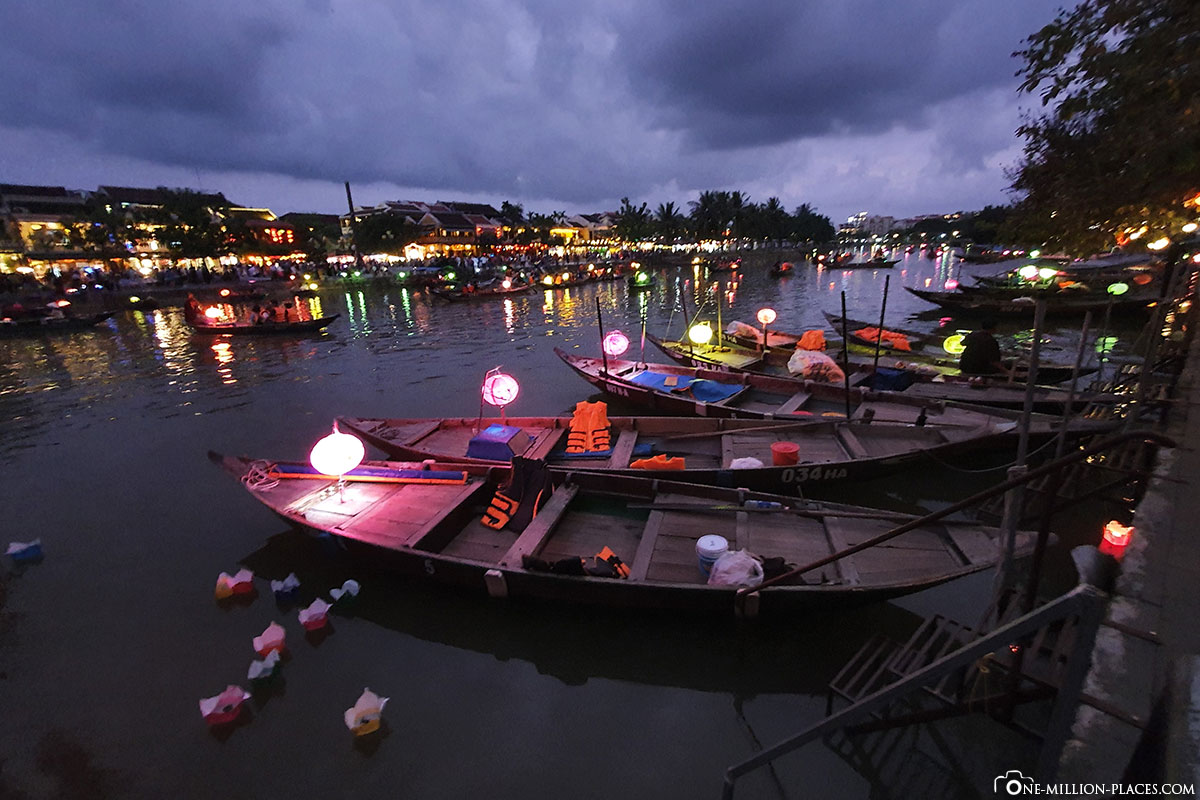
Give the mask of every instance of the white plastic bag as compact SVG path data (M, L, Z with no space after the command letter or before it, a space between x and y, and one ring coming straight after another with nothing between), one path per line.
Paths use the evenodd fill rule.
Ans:
M764 463L759 459L752 457L742 457L731 460L729 467L731 469L755 469L764 467Z
M734 320L727 324L725 331L727 335L752 339L756 341L761 341L762 335L760 329L740 321Z
M718 557L712 567L708 581L708 585L741 586L753 586L762 582L764 575L762 564L746 550L728 551Z
M844 381L845 377L844 373L834 360L824 353L816 351L796 350L790 358L787 367L790 374L817 382L832 383L840 383Z

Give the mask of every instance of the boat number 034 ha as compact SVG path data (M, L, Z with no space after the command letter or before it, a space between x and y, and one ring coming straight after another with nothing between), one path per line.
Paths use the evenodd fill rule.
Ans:
M781 474L780 479L782 483L796 483L814 480L831 479L839 479L847 477L847 470L843 468L823 468L818 465L813 467L801 467L784 469Z

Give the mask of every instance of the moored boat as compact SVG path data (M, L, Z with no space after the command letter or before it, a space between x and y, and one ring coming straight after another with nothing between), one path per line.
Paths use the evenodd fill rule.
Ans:
M507 280L503 282L497 282L493 285L481 286L475 288L463 287L455 289L440 287L431 287L430 292L435 296L448 301L454 302L489 299L499 297L507 297L527 293L534 289L536 285L529 283L519 283Z
M899 393L909 397L931 400L942 399L977 405L1016 409L1024 407L1026 382L999 377L967 376L952 366L903 360L883 352L876 368L872 358L856 353L847 355L851 387ZM773 348L764 352L726 341L719 345L698 346L662 340L647 332L646 338L674 361L684 366L794 378L788 371L789 351ZM1033 411L1061 414L1068 402L1077 411L1095 403L1112 404L1121 401L1117 395L1079 390L1073 393L1061 387L1037 385L1033 390ZM843 370L847 365L833 347L829 353ZM1057 371L1045 373L1058 377Z
M313 473L307 464L254 460L209 453L211 458L277 515L300 530L335 535L351 551L410 575L501 598L530 598L574 604L755 614L875 601L914 592L994 565L1000 552L997 529L962 520L923 525L888 539L886 547L868 548L754 591L764 581L763 567L748 572L744 593L733 585L709 585L697 555L700 536L723 536L740 566L755 556L772 560L781 572L813 563L912 521L906 515L737 490L586 472L539 472L539 462L523 462L514 470L453 465L368 462L358 469L379 479L340 481ZM1015 540L1018 555L1031 551L1033 535L1020 531ZM515 503L507 494L518 495L512 519L497 515L497 508Z
M78 316L35 315L31 316L7 317L0 319L0 337L11 337L34 336L92 330L101 323L113 317L116 312L103 312L97 314Z
M1158 296L1144 292L1132 292L1116 295L1106 293L1059 291L1049 294L1005 292L999 295L930 290L904 287L910 293L926 301L958 313L985 316L1024 317L1035 315L1037 300L1044 300L1047 316L1082 315L1088 311L1102 312L1108 309L1147 314L1158 303Z

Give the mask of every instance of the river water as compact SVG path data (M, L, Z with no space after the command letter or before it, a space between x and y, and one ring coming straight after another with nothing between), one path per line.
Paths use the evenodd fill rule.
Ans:
M984 573L890 603L755 624L506 603L406 582L374 571L288 529L208 461L206 451L301 459L337 416L469 416L480 412L479 386L486 371L499 365L522 383L512 415L565 414L592 390L554 356L553 348L597 354L597 299L607 328L622 328L637 346L642 315L652 333L681 334L680 296L715 320L718 296L723 320L753 321L758 307L775 307L780 331L820 327L845 290L849 315L876 318L889 274L888 320L930 330L936 321L907 318L930 307L899 289L957 277L959 267L910 255L893 270L827 271L801 264L790 279L750 273L716 293L690 272L662 271L654 291L631 294L621 281L473 303L446 304L419 290L367 284L326 286L309 302L312 312L342 315L323 336L214 341L190 334L179 310L123 313L93 332L53 338L0 341L0 421L6 538L0 544L42 537L45 561L17 570L4 558L0 600L0 798L324 797L661 798L717 797L725 767L822 718L828 679L877 631L904 638L925 614L944 613L971 624L988 599L992 576ZM989 789L992 774L1032 764L1025 742L970 720L944 725L898 773L815 742L738 784L738 797L863 797L905 793L915 770L936 777L929 796L965 796ZM288 629L290 653L274 691L254 698L244 724L221 735L212 734L198 714L197 699L245 682L254 638L274 619ZM897 507L934 507L998 480L995 472L908 475L853 488L842 498ZM265 582L297 573L306 599L356 577L364 593L350 614L333 617L332 634L320 642L305 641L293 611L278 608ZM365 686L389 698L386 734L366 746L353 741L341 718ZM245 565L259 575L258 598L223 609L212 599L216 576ZM1077 334L1052 330L1055 356L1068 361ZM1058 582L1071 585L1062 548L1053 559ZM953 747L950 742L984 739L986 746Z

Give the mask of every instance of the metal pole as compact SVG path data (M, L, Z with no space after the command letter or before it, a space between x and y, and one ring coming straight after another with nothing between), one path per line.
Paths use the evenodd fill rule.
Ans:
M873 374L877 373L884 327L884 321L890 282L890 274L885 276L885 284L881 306L879 329L874 355ZM843 318L846 315L843 309Z
M358 248L357 235L357 226L355 212L351 194L350 184L347 180L344 184L349 210L349 217L351 232L352 247L356 266L359 270L363 270L363 263L361 254Z
M597 313L597 322L599 330L603 369L606 374L608 373L607 354L604 345L604 331L602 321L600 301L599 295L595 297Z
M844 375L845 405L845 417L848 422L851 416L850 385L850 371L848 359L848 332L845 290L841 291L841 308L843 341L842 346L843 367Z

